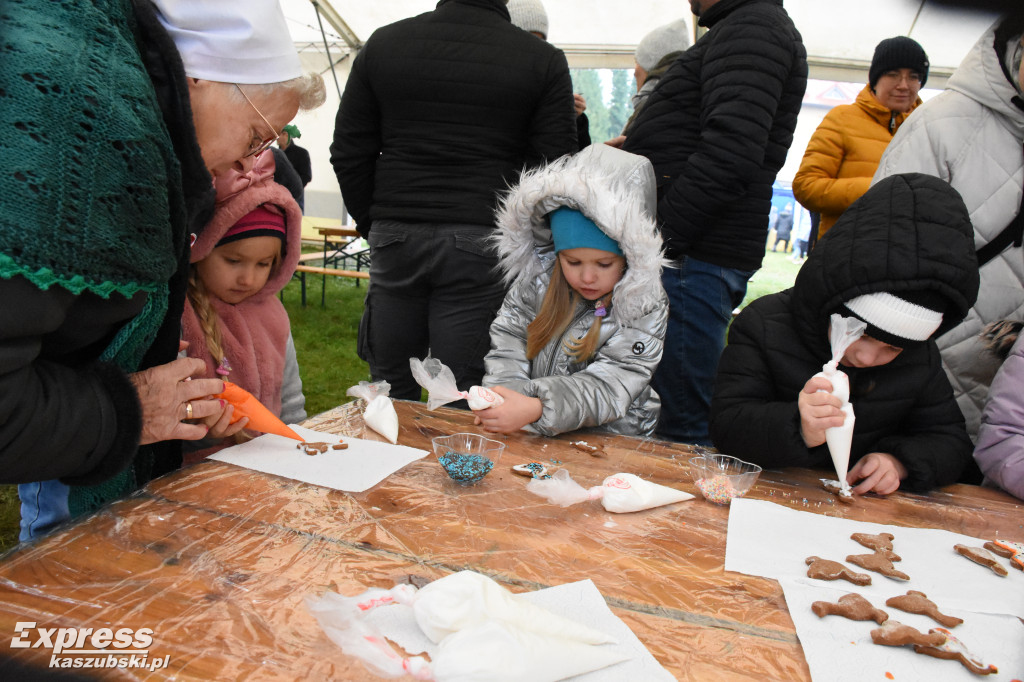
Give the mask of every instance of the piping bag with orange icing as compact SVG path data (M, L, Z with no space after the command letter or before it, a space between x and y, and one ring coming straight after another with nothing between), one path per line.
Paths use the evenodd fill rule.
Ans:
M832 353L832 358L813 378L822 377L829 380L833 386L832 394L842 401L841 409L846 415L843 425L825 429L826 442L838 477L842 495L847 496L851 495L847 478L855 419L853 407L849 402L850 392L848 376L837 366L848 348L864 334L866 323L856 318L832 314L830 320L829 334Z
M249 422L245 427L251 430L279 435L300 441L304 439L287 426L249 392L230 382L224 380L224 391L214 397L222 399L235 407L231 420L232 424L244 417L249 417Z

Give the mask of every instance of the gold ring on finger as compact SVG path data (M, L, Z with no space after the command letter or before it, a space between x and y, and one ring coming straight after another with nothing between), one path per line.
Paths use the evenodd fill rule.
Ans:
M193 419L193 406L191 402L187 402L185 406L186 419Z

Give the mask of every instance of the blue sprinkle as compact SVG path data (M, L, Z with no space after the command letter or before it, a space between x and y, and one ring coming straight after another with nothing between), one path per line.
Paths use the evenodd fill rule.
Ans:
M462 484L470 484L478 482L492 469L493 465L491 460L481 455L460 453L452 451L448 451L438 459L452 480Z

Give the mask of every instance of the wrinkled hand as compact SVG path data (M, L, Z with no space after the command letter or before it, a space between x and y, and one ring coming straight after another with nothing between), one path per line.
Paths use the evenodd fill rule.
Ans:
M199 440L207 435L207 426L185 422L188 402L192 405L192 418L198 421L222 412L221 401L207 397L223 391L223 381L218 379L200 379L185 381L190 377L204 372L205 364L202 360L191 358L182 358L169 363L131 374L130 378L135 387L142 410L142 429L140 444L176 439L187 440Z
M884 495L894 492L899 488L901 482L908 474L904 465L894 456L888 453L873 452L860 459L854 467L848 473L847 482L856 485L851 491L856 494L863 494L867 492L873 492Z
M575 114L577 117L584 113L587 107L586 101L583 95L575 92L573 96L574 100L574 106Z
M614 138L608 140L603 144L620 149L621 149L626 139L626 135L621 135Z
M500 386L489 387L504 399L504 404L475 412L476 417L474 423L483 426L484 430L490 433L499 433L508 434L516 432L525 426L538 420L542 416L543 406L539 399L526 396L513 390Z
M223 405L222 411L203 419L202 423L206 425L209 430L207 435L212 438L221 439L233 436L240 431L249 423L249 417L243 417L233 424L230 423L234 408L231 404L220 401Z
M845 420L845 415L840 408L842 403L838 397L831 394L833 388L831 382L822 377L811 377L798 395L798 407L801 423L801 434L807 447L811 448L819 446L826 441L825 430L830 427L841 426Z

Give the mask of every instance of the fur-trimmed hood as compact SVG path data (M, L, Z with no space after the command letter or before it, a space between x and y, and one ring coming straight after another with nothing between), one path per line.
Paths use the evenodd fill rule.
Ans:
M547 215L562 206L579 210L619 244L627 263L627 269L613 290L611 316L616 322L629 326L662 302L661 268L668 264L662 253L662 240L656 224L656 182L653 167L647 159L603 144L589 146L575 155L562 157L541 168L525 172L519 183L502 198L496 215L497 229L494 239L500 260L500 267L508 284L521 277L534 278L553 268L553 242Z

